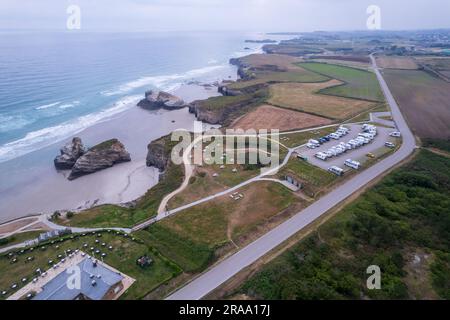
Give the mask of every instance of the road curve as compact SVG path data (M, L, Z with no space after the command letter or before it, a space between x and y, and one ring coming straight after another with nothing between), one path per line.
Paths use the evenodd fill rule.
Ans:
M398 106L378 68L372 54L371 57L373 68L387 101L391 108L393 117L399 130L403 137L403 143L397 152L365 170L338 188L323 197L285 222L231 256L222 261L177 291L166 298L169 300L195 300L200 299L218 287L243 269L259 259L331 209L337 204L344 200L363 187L368 183L409 156L415 150L415 139L402 115Z

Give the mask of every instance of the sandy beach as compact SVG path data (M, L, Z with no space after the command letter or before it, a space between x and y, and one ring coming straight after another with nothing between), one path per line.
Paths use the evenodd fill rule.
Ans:
M117 138L124 144L132 158L131 162L119 164L111 168L71 181L66 179L70 171L58 172L53 165L53 159L58 153L61 146L70 139L58 142L53 145L7 162L0 164L0 179L9 183L2 185L0 196L0 223L32 214L41 213L52 213L57 210L79 210L101 204L110 203L114 204L125 203L136 199L143 195L146 191L158 183L159 175L158 169L146 166L147 145L152 141L177 129L193 129L195 117L189 113L187 108L173 111L162 110L152 111L144 110L136 106L129 109L107 120L90 127L75 135L82 138L84 144L89 147L108 139ZM219 95L216 87L208 87L196 84L187 84L180 87L173 93L188 102L199 99L205 99L211 96Z

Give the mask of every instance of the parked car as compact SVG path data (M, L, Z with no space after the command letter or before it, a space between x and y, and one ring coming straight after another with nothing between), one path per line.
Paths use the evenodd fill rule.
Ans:
M394 144L390 142L385 142L385 146L389 148L395 148L395 144Z
M343 169L336 166L333 166L329 168L328 171L335 174L339 176L342 176L344 174L344 170Z
M315 156L317 158L324 161L327 159L327 155L322 152L318 152L320 153L316 153Z
M350 160L352 159L347 159L344 164L349 167L354 169L357 170L360 168L360 163L356 161Z
M341 137L337 134L335 133L331 133L333 134L330 134L330 137L333 139L337 140Z
M401 133L397 131L393 131L395 132L391 132L389 135L393 137L400 137L401 135Z

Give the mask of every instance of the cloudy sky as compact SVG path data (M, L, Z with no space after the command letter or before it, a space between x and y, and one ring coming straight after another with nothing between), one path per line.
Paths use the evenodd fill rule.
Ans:
M73 3L81 8L82 30L93 31L157 31L218 30L269 31L357 30L366 28L367 15L366 10L369 5L375 4L381 7L382 29L450 28L450 0L445 0L0 0L0 29L42 29L65 30L67 17L66 8Z

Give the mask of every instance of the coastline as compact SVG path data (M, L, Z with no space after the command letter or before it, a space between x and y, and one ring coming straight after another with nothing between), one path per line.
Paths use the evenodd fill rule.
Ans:
M194 115L189 113L188 108L170 111L164 110L148 111L137 106L133 106L111 118L87 128L77 134L88 147L108 139L117 138L124 144L132 159L131 162L118 164L113 167L80 178L73 181L67 181L68 171L58 171L54 168L53 159L58 153L61 146L70 138L4 163L0 163L0 178L8 181L8 186L1 188L0 197L0 223L35 214L50 214L58 210L78 211L102 204L123 204L137 199L158 183L159 177L158 169L146 166L147 146L150 142L177 129L183 129L192 130L195 119ZM186 83L171 92L187 102L220 95L215 86L208 87L197 83ZM226 79L236 79L236 71L231 67Z

